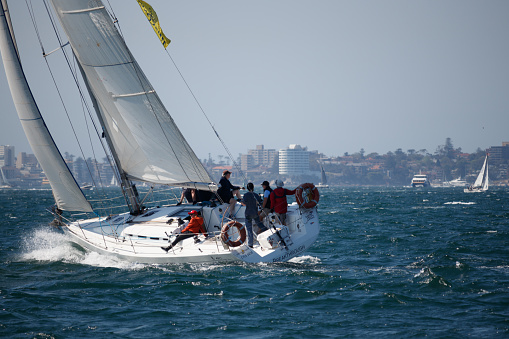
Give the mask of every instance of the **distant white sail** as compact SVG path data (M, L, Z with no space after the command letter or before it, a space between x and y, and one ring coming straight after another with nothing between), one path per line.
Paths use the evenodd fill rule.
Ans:
M489 155L487 154L480 172L476 179L473 186L467 187L469 188L464 189L464 192L468 193L475 192L484 192L488 190L489 186L489 178L488 163L488 159Z
M327 179L326 174L323 168L323 166L321 166L321 183L325 185L326 183L327 185Z
M85 76L91 93L97 103L97 110L101 117L112 145L120 163L122 171L131 179L160 184L176 185L193 182L211 183L211 178L181 133L124 42L101 1L79 0L51 0Z
M473 186L475 188L482 188L485 190L489 189L488 188L488 170L487 166L488 156L486 156L486 157L480 172Z
M62 210L92 212L91 204L88 202L74 179L56 146L47 128L35 102L25 77L15 46L14 36L9 29L6 16L2 9L0 20L0 48L3 62L12 97L21 123L32 149L52 187L54 197L58 207ZM5 2L1 5L5 6Z

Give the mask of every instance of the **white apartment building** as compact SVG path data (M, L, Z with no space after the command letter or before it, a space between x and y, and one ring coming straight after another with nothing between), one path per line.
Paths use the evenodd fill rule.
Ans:
M284 175L293 175L308 174L310 173L309 160L309 153L306 148L304 148L299 145L294 144L285 149L279 150L279 174Z

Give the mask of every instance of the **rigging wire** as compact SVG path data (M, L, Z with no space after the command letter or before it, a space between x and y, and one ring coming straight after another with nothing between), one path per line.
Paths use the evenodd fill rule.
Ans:
M90 145L92 149L94 159L97 159L94 145L93 144L89 126L88 121L85 114L85 110L87 112L91 122L92 122L94 129L108 161L110 166L113 170L113 175L116 176L117 180L120 180L120 176L117 171L115 171L116 168L113 163L111 159L111 154L109 149L100 136L101 132L98 127L87 101L80 84L76 65L76 58L73 53L74 68L72 67L68 57L64 49L62 48L64 56L65 57L72 75L75 81L76 86L80 94L81 103L85 121L87 126L87 131L89 139ZM63 47L69 45L69 42L63 45L62 44L62 40L54 22L56 21L53 16L53 12L49 10L47 5L46 0L44 2L48 16L54 28L55 34L56 35L60 45ZM101 185L100 184L101 189L104 186L100 177L99 177ZM95 161L96 169L99 173L97 166L97 160Z
M52 70L46 57L49 55L45 53L44 46L34 14L33 6L31 0L29 5L27 0L26 3L42 52L46 65L51 76L62 105L65 112L83 158L86 159L81 143L78 139L77 134L59 88ZM50 21L52 25L55 35L58 41L63 54L79 91L82 103L86 107L88 111L97 133L98 133L97 127L90 114L90 110L83 94L75 71L72 67L67 54L64 48L66 44L62 44L62 40L58 31L55 25L54 20L49 9L46 1L43 1ZM96 183L89 164L85 159L84 161L94 186L99 187ZM95 151L91 142L94 158L96 158ZM107 154L107 152L103 143L103 148ZM89 138L91 141L90 132L89 134ZM89 129L87 126L87 130L89 133Z
M58 95L62 104L63 108L66 113L69 122L74 135L78 143L78 146L84 158L85 157L83 151L82 147L79 141L78 142L76 131L68 113L68 111L64 103L62 95L56 81L55 77L51 68L46 58L44 58L46 64L49 72L54 84ZM32 2L25 1L31 18L32 23L36 32L37 37L42 51L43 56L46 56L45 51L40 34L33 12ZM87 168L90 174L91 171L87 163ZM60 47L62 45L59 38ZM46 7L46 2L44 2L44 3Z
M212 129L218 139L221 143L223 147L228 154L229 157L236 169L241 175L246 182L247 178L243 172L240 167L234 159L229 149L222 138L221 138L219 134L210 120L205 111L192 90L190 86L184 77L168 50L165 48L166 53L172 62L189 91Z
M76 68L76 63L74 62L74 69L64 48L64 47L70 43L62 44L62 40L54 22L55 22L55 18L52 16L52 12L49 9L46 0L42 2L44 3L48 17L54 29L55 34L67 63L80 95L81 103L90 144L94 160L91 164L87 161L80 143L75 132L75 137L81 152L91 180L95 187L100 189L101 193L105 196L107 196L103 189L103 183L100 175L98 176L100 185L96 184L92 170L89 166L93 166L98 173L100 173L98 166L97 157L94 145L93 144L89 126L85 113L85 108L89 114L88 114L98 135L99 133L87 103L78 79ZM69 120L71 126L74 132L74 127L71 120L62 98L61 97L62 104ZM42 51L49 69L50 68L46 56L48 56ZM101 139L99 138L105 153L107 154L107 150L104 146ZM55 80L54 81L58 92L59 90ZM104 209L104 203L101 204ZM75 61L75 58L72 59Z

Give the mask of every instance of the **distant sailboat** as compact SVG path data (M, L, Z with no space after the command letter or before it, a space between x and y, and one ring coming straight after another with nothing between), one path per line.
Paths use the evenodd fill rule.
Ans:
M1 175L0 178L0 189L7 188L12 188L12 186L7 179L2 168L0 168Z
M320 163L321 171L321 182L316 185L317 188L327 188L330 186L327 183L327 178L324 170L322 165Z
M474 184L474 185L464 189L465 194L466 193L481 192L487 191L489 186L488 165L488 159L489 155L487 154L480 172Z

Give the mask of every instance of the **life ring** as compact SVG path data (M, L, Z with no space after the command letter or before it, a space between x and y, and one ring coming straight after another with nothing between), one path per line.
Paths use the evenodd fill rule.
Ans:
M244 225L238 222L233 220L224 225L221 232L221 238L224 243L231 247L236 247L244 243L246 239L247 235L246 229Z
M297 187L295 195L298 204L301 207L308 209L315 207L318 203L319 199L319 193L317 188L311 183L305 183Z

